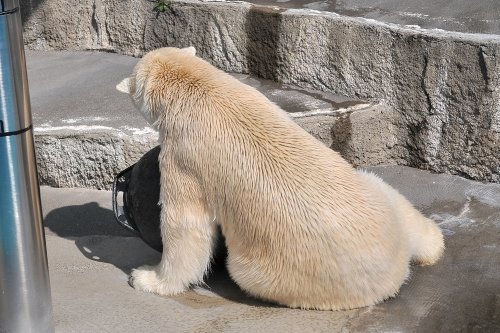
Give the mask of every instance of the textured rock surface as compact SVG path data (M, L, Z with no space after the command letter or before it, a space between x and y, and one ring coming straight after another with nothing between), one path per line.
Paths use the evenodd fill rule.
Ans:
M340 152L342 156L355 166L370 166L384 164L406 164L405 156L407 152L398 144L398 138L404 134L401 130L394 125L396 113L390 108L384 105L379 105L365 110L357 110L340 116L331 126L331 148Z
M85 134L66 134L62 133L35 135L35 142L40 184L58 187L81 187L101 189L110 189L115 175L136 161L146 152L157 144L156 134L140 138L123 135L118 135L105 132L96 132Z
M115 175L125 168L139 160L148 150L157 145L157 133L151 133L140 136L128 135L122 132L98 130L93 130L83 133L73 133L63 130L48 133L43 131L43 126L40 132L35 133L35 141L39 178L41 184L57 187L79 187L101 189L110 189ZM306 115L293 118L299 125L326 145L338 151L355 166L366 166L402 162L398 157L398 151L393 149L392 143L397 139L393 132L386 130L392 125L383 117L385 108L380 105L374 105L356 111L338 112L333 112L329 115L310 116Z
M306 10L288 10L256 6L245 3L185 1L171 3L167 12L157 14L151 11L153 4L146 1L96 0L79 2L77 6L70 0L22 1L25 21L25 41L28 47L36 49L101 49L139 56L148 50L162 46L195 46L201 56L227 71L253 74L277 81L372 100L381 100L396 113L390 118L397 138L389 143L398 154L396 160L400 163L441 172L450 172L474 179L500 182L500 36L456 33L426 30L379 23L374 21Z

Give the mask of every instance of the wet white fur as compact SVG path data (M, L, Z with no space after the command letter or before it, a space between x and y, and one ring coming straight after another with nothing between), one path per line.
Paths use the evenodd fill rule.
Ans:
M221 226L228 248L227 266L231 276L239 286L253 296L291 307L332 310L355 308L374 304L395 295L409 275L409 265L411 261L421 264L432 264L441 257L444 247L441 231L433 221L424 217L399 193L373 174L355 170L337 153L329 149L298 126L278 107L261 94L195 56L194 49L163 48L149 53L140 60L131 78L121 88L129 93L135 105L160 133L161 153L159 159L161 174L161 226L164 248L161 262L155 267L142 267L133 271L130 281L135 288L164 295L171 295L185 291L191 285L201 282L210 263L217 224Z

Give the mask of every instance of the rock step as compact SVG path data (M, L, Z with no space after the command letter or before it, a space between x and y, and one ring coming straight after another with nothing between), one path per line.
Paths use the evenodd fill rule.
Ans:
M134 108L128 97L115 89L116 84L131 73L137 58L104 52L27 51L27 60L39 175L42 184L58 187L81 187L103 189L110 189L115 174L134 163L147 151L157 144L157 134ZM329 93L306 89L240 74L232 74L241 81L254 87L289 113L297 123L328 146L340 150L349 160L357 165L387 163L391 154L383 152L395 141L379 133L391 134L384 119L384 107L380 104Z

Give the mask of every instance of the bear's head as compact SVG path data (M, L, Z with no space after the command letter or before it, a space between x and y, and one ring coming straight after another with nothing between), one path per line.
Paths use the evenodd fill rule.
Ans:
M123 79L116 87L118 91L128 94L135 106L145 118L153 127L158 128L163 119L160 119L161 111L165 106L166 98L165 89L167 89L165 82L165 65L169 58L174 58L190 56L195 56L196 52L195 47L180 48L165 47L149 52L139 61L135 67L131 77Z

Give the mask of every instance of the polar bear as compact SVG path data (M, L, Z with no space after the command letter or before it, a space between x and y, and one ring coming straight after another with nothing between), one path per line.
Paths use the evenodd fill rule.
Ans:
M375 304L395 295L408 276L410 262L426 265L435 263L443 253L444 245L441 230L433 221L423 216L399 193L373 174L356 170L336 152L326 147L291 120L286 113L260 93L196 56L194 47L184 49L162 48L148 53L137 64L131 77L119 84L118 89L129 93L134 105L159 132L161 185L160 199L163 248L161 261L156 267L144 266L132 271L130 284L137 289L162 295L177 294L202 281L209 266L214 246L217 224L221 227L228 250L227 267L231 277L243 290L255 297L294 308L329 310L351 309Z

